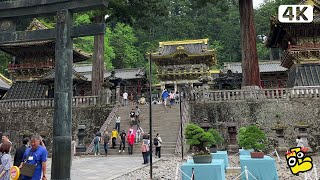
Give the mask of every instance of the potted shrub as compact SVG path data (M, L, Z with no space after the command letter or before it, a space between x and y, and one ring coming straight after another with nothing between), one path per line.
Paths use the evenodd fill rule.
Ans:
M209 148L211 153L216 153L217 151L217 146L222 144L224 141L223 137L221 135L216 129L211 128L207 131L213 135L215 142L216 143L212 144L210 148Z
M238 138L237 138L239 145L240 146L247 150L248 149L252 149L255 151L250 153L252 158L262 158L264 157L264 153L261 151L265 150L265 148L267 144L267 139L265 133L258 128L257 126L251 125L252 126L243 127L239 129Z
M188 124L185 131L185 136L187 140L187 144L196 147L196 151L193 156L194 163L210 163L212 162L212 158L210 153L207 149L207 147L211 147L211 145L216 143L214 138L212 134L208 132L205 132L202 128L195 124Z

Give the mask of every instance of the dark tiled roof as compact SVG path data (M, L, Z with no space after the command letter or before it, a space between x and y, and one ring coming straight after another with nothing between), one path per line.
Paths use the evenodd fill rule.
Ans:
M42 50L49 53L53 52L54 54L55 46L55 42L51 40L47 40L43 41L35 41L27 42L15 43L1 44L0 47L1 50L12 55L18 55L18 53L20 53L19 49L27 48L31 48L38 47L43 48L40 50ZM78 62L86 60L90 58L91 56L90 54L86 53L81 50L74 48L73 51L73 56L74 62Z
M268 72L283 72L287 71L287 68L285 68L280 65L280 61L260 61L259 64L259 70L261 73ZM225 63L223 71L231 70L233 74L234 73L242 73L242 66L241 68L242 63L240 62L235 62L233 63Z
M133 79L137 79L144 78L146 74L145 69L143 68L129 68L125 69L115 69L115 75L117 78L126 79L124 80ZM90 64L75 64L74 69L76 71L88 79L88 81L91 81L92 79L92 65ZM104 78L108 77L111 75L111 71L105 71L104 76Z
M292 69L290 71L288 80L287 85L287 87L302 86L320 86L320 65L316 64L302 64L304 65L300 65L296 68L297 67L292 67Z
M12 99L24 99L41 98L45 98L45 94L48 88L46 85L39 84L36 82L28 82L16 81L11 87L6 94L3 99L5 100Z
M137 79L144 78L146 74L145 71L145 69L141 68L130 68L126 69L115 69L115 77L120 78L125 80L132 79ZM104 73L104 77L109 77L111 75L111 71L108 71Z
M50 82L54 81L55 75L55 71L54 69L48 72L49 73L44 74L40 80L40 82L46 82L50 81ZM79 73L73 69L72 79L74 80L83 81L87 81L87 78Z

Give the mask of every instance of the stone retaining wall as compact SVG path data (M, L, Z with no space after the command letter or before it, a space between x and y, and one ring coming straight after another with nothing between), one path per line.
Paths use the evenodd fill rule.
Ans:
M9 133L10 139L14 145L14 149L18 147L22 144L22 140L23 136L29 136L36 133L39 134L45 138L45 141L49 149L51 149L52 141L52 129L54 109L52 108L16 108L14 109L0 109L0 131L3 132ZM83 141L88 145L91 141L94 136L95 132L97 132L105 121L111 110L111 107L88 106L86 107L76 107L72 109L73 118L72 127L73 137L77 140L78 125L82 124L86 125L86 135Z
M292 147L296 145L295 140L298 134L298 130L294 128L294 125L304 123L311 125L308 129L309 134L308 141L309 139L309 144L313 150L317 146L319 146L318 141L320 130L320 119L319 121L320 113L320 100L309 98L311 99L276 100L252 101L217 102L215 103L192 103L192 110L191 120L194 122L200 123L207 119L209 123L219 130L224 135L225 139L228 139L227 129L225 124L229 122L235 122L238 124L237 129L242 126L245 126L249 124L255 124L264 130L268 136L270 144L268 148L272 149L277 142L275 138L275 132L271 130L278 120L279 121L286 125L285 134L285 142L288 147Z

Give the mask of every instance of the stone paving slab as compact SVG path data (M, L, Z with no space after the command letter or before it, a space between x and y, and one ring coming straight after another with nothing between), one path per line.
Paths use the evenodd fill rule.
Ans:
M117 156L110 156L106 157L102 156L90 156L88 157L77 157L73 160L72 164L71 173L71 180L110 180L114 178L127 173L138 168L146 166L142 164L143 161L142 156L125 156L121 157ZM47 174L49 180L51 177L51 159L48 159L47 168Z

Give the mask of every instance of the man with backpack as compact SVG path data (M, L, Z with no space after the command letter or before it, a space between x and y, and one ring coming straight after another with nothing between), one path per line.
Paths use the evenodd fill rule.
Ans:
M99 133L96 133L96 135L94 139L94 153L95 157L97 154L100 155L100 140L101 142L99 135Z
M156 137L154 139L154 144L156 148L155 157L161 158L161 148L162 140L159 133L157 133Z

